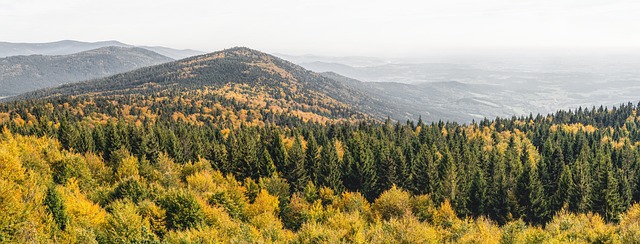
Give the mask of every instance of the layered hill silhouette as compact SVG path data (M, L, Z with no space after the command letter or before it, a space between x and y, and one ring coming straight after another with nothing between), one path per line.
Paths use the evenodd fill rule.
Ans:
M52 56L42 55L14 56L0 59L0 97L10 96L43 88L53 87L68 83L98 78L133 70L139 68L172 61L173 59L145 49L130 47L116 47L112 46L95 49L68 55L56 55Z
M0 57L5 57L23 55L67 55L90 50L105 47L115 46L116 47L138 47L146 49L174 59L180 59L192 56L203 54L203 52L189 49L174 49L166 47L156 46L136 46L116 41L86 42L71 40L63 40L61 41L42 43L22 43L0 42Z
M370 118L382 120L389 118L400 121L423 119L428 122L443 120L447 121L469 122L473 119L483 119L478 111L498 111L502 114L512 115L509 111L481 99L474 99L471 93L494 88L489 86L467 84L458 82L439 82L420 84L408 84L389 82L364 82L331 72L317 73L277 57L244 47L238 47L123 73L100 79L65 85L57 88L27 93L12 99L60 98L68 96L93 97L129 96L138 94L151 95L159 95L167 98L184 97L191 98L196 93L200 94L196 100L215 97L229 99L248 103L251 109L257 111L267 111L274 110L278 114L287 114L319 121L339 119ZM451 103L446 99L455 99L456 103Z

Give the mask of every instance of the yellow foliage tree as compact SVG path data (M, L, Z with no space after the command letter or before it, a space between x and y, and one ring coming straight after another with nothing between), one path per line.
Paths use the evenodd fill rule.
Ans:
M138 161L136 157L130 155L122 159L122 160L118 165L118 167L116 171L116 178L119 180L123 180L132 177L136 178L139 177L138 165Z

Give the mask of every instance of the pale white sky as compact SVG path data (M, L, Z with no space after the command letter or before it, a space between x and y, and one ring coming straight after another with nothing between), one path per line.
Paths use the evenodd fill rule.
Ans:
M428 53L434 50L446 50L482 48L594 48L640 49L640 1L634 0L443 0L439 1L377 0L227 0L223 1L197 0L168 1L164 0L113 0L105 1L81 0L0 0L0 41L21 42L46 42L67 39L86 41L117 40L133 45L155 45L212 51L235 46L245 46L269 52L299 54L389 56Z

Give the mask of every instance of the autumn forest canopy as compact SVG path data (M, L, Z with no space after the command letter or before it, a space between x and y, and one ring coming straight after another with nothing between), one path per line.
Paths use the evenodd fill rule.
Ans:
M597 107L560 111L556 114L489 119L462 125L454 122L394 121L385 118L377 102L336 82L269 55L242 47L145 68L101 79L25 94L0 104L0 237L0 241L15 242L146 243L205 242L380 243L469 242L508 243L577 242L627 243L640 241L640 148L640 105L630 103L611 108Z

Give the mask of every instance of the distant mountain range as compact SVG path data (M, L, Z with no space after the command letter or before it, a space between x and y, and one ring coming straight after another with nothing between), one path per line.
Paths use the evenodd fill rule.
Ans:
M132 63L143 63L138 66L129 66L125 73L99 79L25 94L11 99L16 99L114 94L127 95L162 91L170 93L174 89L198 91L208 89L227 97L236 96L238 91L246 99L265 102L261 106L274 106L281 114L291 110L295 114L322 120L331 119L347 119L368 117L377 119L416 120L420 117L427 122L442 120L468 122L485 118L506 117L552 112L559 108L589 107L600 104L615 105L627 101L637 101L640 88L635 71L616 72L606 75L596 75L600 71L580 70L566 66L556 66L539 71L530 67L507 68L498 65L481 67L465 64L397 64L393 63L356 67L344 64L318 61L297 65L275 56L246 48L231 48L223 51L192 57L177 61L126 72L152 63L138 60ZM36 80L35 84L42 85L28 87L21 91L27 91L85 79L68 77L78 70L104 66L104 62L93 63L85 60L86 65L48 66L41 68L26 69L26 65L14 65L12 71L3 71L1 77L9 75L16 79L19 70L25 74L23 81ZM40 56L25 56L5 59L16 62L31 58L45 62L57 60ZM18 87L21 81L11 86L3 84L0 88L0 97L16 95L2 90ZM115 70L97 72L95 78L116 74ZM367 58L342 58L345 61L366 63ZM40 70L55 70L56 72L40 74ZM52 77L67 75L63 80L57 80ZM303 60L307 61L315 57L305 56ZM166 58L156 63L168 62ZM396 82L403 81L416 81L412 83Z
M264 102L264 106L274 106L280 109L295 111L295 114L327 119L344 119L369 117L377 119L416 120L421 116L426 121L448 120L464 122L484 118L483 114L494 116L512 114L510 108L495 103L490 99L476 96L497 89L492 85L470 84L455 82L440 82L417 84L408 84L389 82L364 82L331 72L316 73L284 60L258 51L246 48L233 48L226 50L144 68L92 81L70 84L52 89L42 90L21 95L12 99L32 99L74 96L153 94L151 92L192 91L213 90L225 96L237 96L239 91L246 98Z
M61 55L47 56L43 55L13 56L0 59L0 97L10 96L38 89L52 87L68 83L103 77L144 67L172 61L173 59L143 48L131 47L121 47L109 46L68 55ZM52 53L63 51L61 50L47 49Z
M22 43L0 42L0 58L5 57L21 55L32 55L36 54L43 55L66 55L109 46L124 47L137 47L135 46L116 41L88 42L83 42L71 40L64 40L62 41L43 43ZM182 50L156 46L137 46L146 49L174 59L180 59L192 56L203 54L204 52L188 49Z

